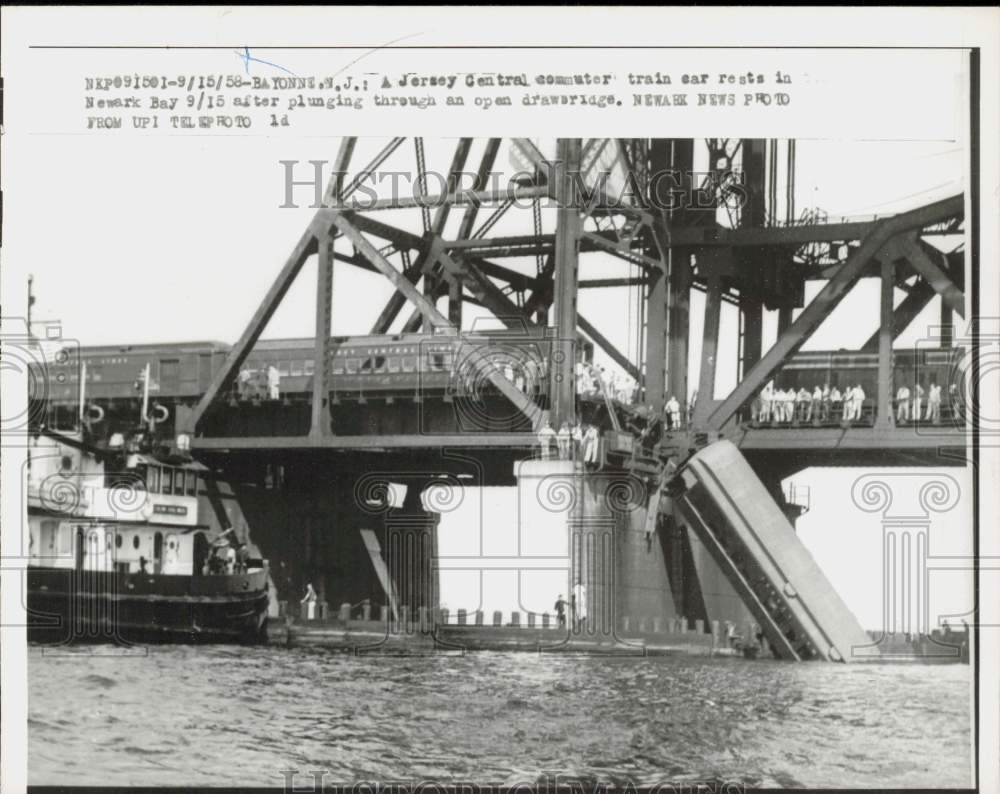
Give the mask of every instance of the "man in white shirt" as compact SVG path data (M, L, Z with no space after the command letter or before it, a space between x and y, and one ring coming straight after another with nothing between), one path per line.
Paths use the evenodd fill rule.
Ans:
M818 422L820 418L823 395L821 387L817 384L812 393L812 402L810 403L807 417L807 421L811 421L814 419Z
M854 406L852 413L854 421L859 421L862 419L864 404L866 397L865 393L860 383L854 388L853 396Z
M940 424L941 391L941 387L937 385L935 381L931 381L928 391L927 409L925 419L933 422L933 424Z
M896 417L897 423L905 422L909 422L910 418L910 391L904 383L897 391L896 395L897 405L897 412Z
M761 399L759 419L760 423L765 423L771 420L773 393L772 384L768 382L763 389L761 393Z
M280 374L277 368L272 365L267 368L267 380L269 395L269 399L276 400L280 398Z
M664 411L670 419L670 430L677 430L681 425L681 405L675 396L671 394L669 399L664 407Z
M541 449L541 459L548 460L552 458L552 446L556 440L556 433L552 427L550 420L546 419L543 426L538 434L538 438Z
M831 391L829 400L830 406L830 415L833 421L841 421L842 402L843 398L838 387L834 386Z
M912 411L911 415L914 422L920 421L921 416L924 394L924 390L922 386L919 382L916 382L912 394Z
M854 404L855 406L854 395L854 386L848 386L845 390L843 397L843 421L848 422L853 421Z

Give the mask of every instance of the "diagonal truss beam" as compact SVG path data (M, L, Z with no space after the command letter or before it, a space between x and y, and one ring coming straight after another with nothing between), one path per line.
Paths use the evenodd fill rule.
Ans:
M897 237L886 248L886 255L895 258L904 258L921 277L930 284L936 294L940 296L945 305L964 319L965 315L965 305L964 294L955 284L945 270L932 260L924 246L919 244L918 236L914 233ZM941 260L946 261L945 255L940 253Z
M216 372L197 405L188 417L183 432L194 434L197 424L216 397L232 380L270 320L308 257L317 251L318 220L314 218L294 248L276 279L255 312L243 333L228 355L222 367Z
M577 322L581 330L611 358L640 384L642 380L642 374L638 367L623 354L590 322L578 312L577 317Z
M436 330L449 332L457 338L459 331L426 297L383 257L345 215L334 213L331 220L341 234L353 243L358 252L366 258L412 303L418 308L430 327ZM542 412L535 403L504 376L502 372L488 356L476 352L468 358L469 364L477 374L482 375L522 413L528 418L533 428L538 425Z
M898 338L906 329L923 310L934 296L935 292L928 282L920 279L893 312L893 318L892 339ZM879 332L877 329L860 349L866 352L877 352L879 341Z
M831 279L777 340L768 352L750 370L731 393L707 417L707 426L720 430L739 408L757 392L790 355L795 353L853 286L872 260L896 236L962 213L965 204L961 194L878 222L857 248L852 251L838 273Z

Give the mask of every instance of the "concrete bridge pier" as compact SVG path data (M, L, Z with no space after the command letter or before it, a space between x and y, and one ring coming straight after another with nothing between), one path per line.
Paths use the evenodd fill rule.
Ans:
M514 465L518 491L518 525L521 553L525 556L561 556L567 560L564 594L567 600L582 599L583 605L577 615L586 617L574 630L591 637L613 637L626 616L634 626L641 619L652 626L654 619L662 625L676 617L662 545L656 536L646 532L647 497L643 482L625 473L587 472L582 464L564 460L525 460Z
M382 552L390 576L395 588L398 605L407 608L407 615L414 621L421 608L427 609L427 614L434 614L440 604L440 580L437 564L439 514L425 509L421 497L423 486L408 482L402 506L391 509L385 514Z

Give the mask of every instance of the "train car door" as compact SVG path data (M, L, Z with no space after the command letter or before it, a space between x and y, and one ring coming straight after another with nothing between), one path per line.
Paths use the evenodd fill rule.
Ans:
M199 393L204 393L207 389L211 381L213 366L211 353L199 354L198 367L198 387Z
M162 359L159 361L160 371L159 383L160 389L160 393L165 395L176 394L180 387L180 363L179 359Z

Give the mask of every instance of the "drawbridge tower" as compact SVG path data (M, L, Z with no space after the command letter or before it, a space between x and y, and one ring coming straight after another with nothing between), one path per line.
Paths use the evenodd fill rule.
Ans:
M781 500L781 479L810 465L935 462L941 445L964 445L964 426L946 421L925 434L899 424L894 414L894 376L901 369L892 342L934 299L942 306L936 352L952 348L954 315L965 317L965 256L954 240L963 234L964 198L959 195L883 218L837 219L795 208L795 142L751 139L459 139L447 142L397 137L383 143L344 137L322 178L295 174L295 190L315 197L314 215L197 404L176 404L174 430L197 456L245 481L280 469L283 480L303 482L320 470L332 472L324 488L296 496L310 506L298 523L313 567L335 562L345 589L327 597L353 601L369 595L370 584L354 586L351 572L367 563L363 546L332 539L334 523L362 526L388 514L386 500L358 494L362 474L380 471L411 493L389 522L418 538L415 547L433 550L434 516L414 497L436 482L471 478L481 485L509 485L557 476L578 477L575 519L586 524L573 569L614 569L591 580L593 599L612 591L618 609L668 618L679 613L707 621L724 617L740 601L675 517L664 485L671 470L709 442L727 438L741 450L771 493ZM786 422L762 421L759 402L769 384L815 388L819 381L794 381L788 369L813 333L860 281L877 279L881 298L868 341L856 352L867 377L863 410L855 421L812 418ZM286 396L250 422L237 394L239 378L278 306L308 261L315 261L315 335L310 339L312 375L301 394ZM389 281L393 294L372 309L367 354L343 361L344 341L332 336L336 272L341 267L361 268ZM539 431L582 422L600 429L600 445L593 472L563 460L527 470L521 462L537 456ZM738 316L738 378L727 394L718 391L723 312ZM630 385L625 398L606 384L580 388L593 358ZM581 296L605 290L600 317L581 311ZM701 337L691 340L693 294L702 293ZM357 387L359 376L393 384L409 373L411 382L397 389ZM625 342L602 326L615 315L627 317ZM777 338L765 347L765 316L777 314ZM615 564L606 566L596 551L604 541L615 547ZM432 607L437 587L418 582L415 588ZM379 178L387 170L414 175L402 184ZM808 303L806 284L821 283ZM827 357L826 378L838 366Z

